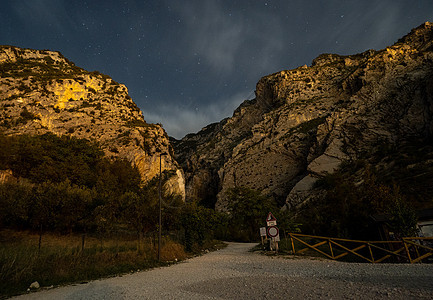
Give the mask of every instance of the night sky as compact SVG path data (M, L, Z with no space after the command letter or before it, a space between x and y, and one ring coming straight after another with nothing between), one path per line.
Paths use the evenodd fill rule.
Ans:
M36 49L46 49L59 51L78 66L90 71L97 70L126 85L132 98L143 112L146 122L161 123L169 135L180 138L188 133L196 132L208 124L232 115L234 109L246 99L254 98L255 85L261 77L278 71L311 64L312 60L322 53L355 54L370 49L381 49L392 44L412 29L427 21L433 21L433 0L427 0L356 0L298 0L264 1L168 0L140 1L22 0L1 0L0 13L0 44Z

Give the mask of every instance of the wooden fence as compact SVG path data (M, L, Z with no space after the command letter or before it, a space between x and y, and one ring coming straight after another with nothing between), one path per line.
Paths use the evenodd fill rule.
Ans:
M348 255L352 255L357 257L364 261L372 263L378 263L386 261L409 263L428 262L427 258L433 255L433 237L406 237L399 241L365 241L325 237L300 234L288 233L287 237L290 241L293 254L302 254L309 250L315 251L330 259L337 260ZM305 247L298 250L298 246Z

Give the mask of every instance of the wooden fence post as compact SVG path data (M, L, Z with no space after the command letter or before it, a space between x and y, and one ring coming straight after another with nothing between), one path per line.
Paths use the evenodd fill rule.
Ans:
M328 243L330 250L331 255L334 260L334 255L331 241L332 240L328 239Z
M291 241L292 249L294 255L295 253L295 248L293 238L291 233L289 233Z
M371 258L372 263L375 263L373 254L370 243L367 243L369 251Z
M412 259L410 254L409 247L408 248L407 243L405 239L404 238L402 239L403 241L406 252L408 258L410 263L412 264Z

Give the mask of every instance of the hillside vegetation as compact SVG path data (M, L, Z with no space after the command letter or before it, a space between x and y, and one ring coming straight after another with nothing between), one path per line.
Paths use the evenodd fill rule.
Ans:
M148 268L185 258L189 255L214 247L216 233L224 224L213 210L186 205L178 195L163 196L163 235L161 253L162 262L158 261L158 241L157 237L159 208L158 187L159 178L143 184L139 171L123 158L107 158L98 144L87 140L47 133L43 135L23 135L7 136L0 134L0 167L2 179L0 186L0 297L26 291L32 282L38 281L43 287L86 280ZM161 179L164 184L171 175L165 171Z
M305 232L356 238L375 235L370 223L371 215L388 213L397 202L403 201L412 209L433 208L432 188L433 169L432 165L433 149L433 23L426 22L413 30L394 44L381 50L369 50L355 55L321 54L311 64L265 76L258 81L254 99L245 101L234 111L233 116L206 127L196 134L191 134L174 143L176 158L185 171L187 197L219 211L230 211L231 189L239 187L253 189L274 200L278 207L288 211Z

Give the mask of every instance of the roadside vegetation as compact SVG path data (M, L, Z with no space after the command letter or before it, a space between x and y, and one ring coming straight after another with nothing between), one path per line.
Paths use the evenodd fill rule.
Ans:
M253 242L260 240L259 228L264 227L267 214L271 211L277 219L282 240L280 250L290 246L284 242L285 233L292 232L350 238L362 238L371 232L368 221L371 214L381 212L390 214L393 228L403 236L412 233L416 219L412 209L397 187L381 184L372 173L366 172L362 184L355 186L349 175L354 172L343 168L341 172L326 177L318 183L327 192L321 203L309 203L295 215L288 211L281 211L275 200L247 187L235 187L228 191L228 212L222 213L195 203L183 203L180 198L173 195L164 198L163 211L161 261L158 261L158 218L159 212L158 177L143 185L138 170L125 160L106 158L98 144L87 140L49 134L37 136L5 136L0 134L0 169L4 178L0 186L0 297L25 292L32 282L37 281L44 287L83 281L150 268L175 262L200 253L206 249L215 249L223 246L218 240ZM164 181L171 175L165 171L160 179Z
M143 239L138 245L136 236L124 234L118 236L104 237L91 235L87 236L84 245L81 234L72 234L64 235L53 233L44 234L42 244L39 249L39 235L28 231L19 231L3 230L0 234L1 243L0 250L0 297L25 292L32 282L36 281L43 287L47 287L76 282L84 282L90 280L113 275L139 271L161 265L165 265L178 260L184 260L187 256L182 245L173 241L168 237L164 237L161 250L161 264L157 258L157 246L152 238Z
M222 245L214 240L222 226L226 225L214 210L191 204L185 204L176 196L165 197L164 202L171 203L170 207L163 206L163 234L160 263L157 258L158 246L158 218L159 212L158 177L143 186L137 169L128 162L120 159L109 160L104 155L98 144L82 139L46 134L39 136L0 136L0 169L5 177L0 189L0 297L25 292L32 282L38 281L43 287L73 282L79 282L166 264ZM170 174L164 172L161 179L165 181Z
M316 184L325 190L325 194L319 201L308 203L301 208L294 217L295 222L302 224L301 228L302 232L308 234L362 240L380 240L378 224L374 222L372 216L381 214L388 217L387 225L395 234L397 238L416 235L417 217L415 211L415 201L402 193L398 185L394 183L389 185L378 179L377 175L368 166L363 169L363 175L360 182L356 183L355 179L350 175L356 173L351 170L351 165L339 171L325 177Z

